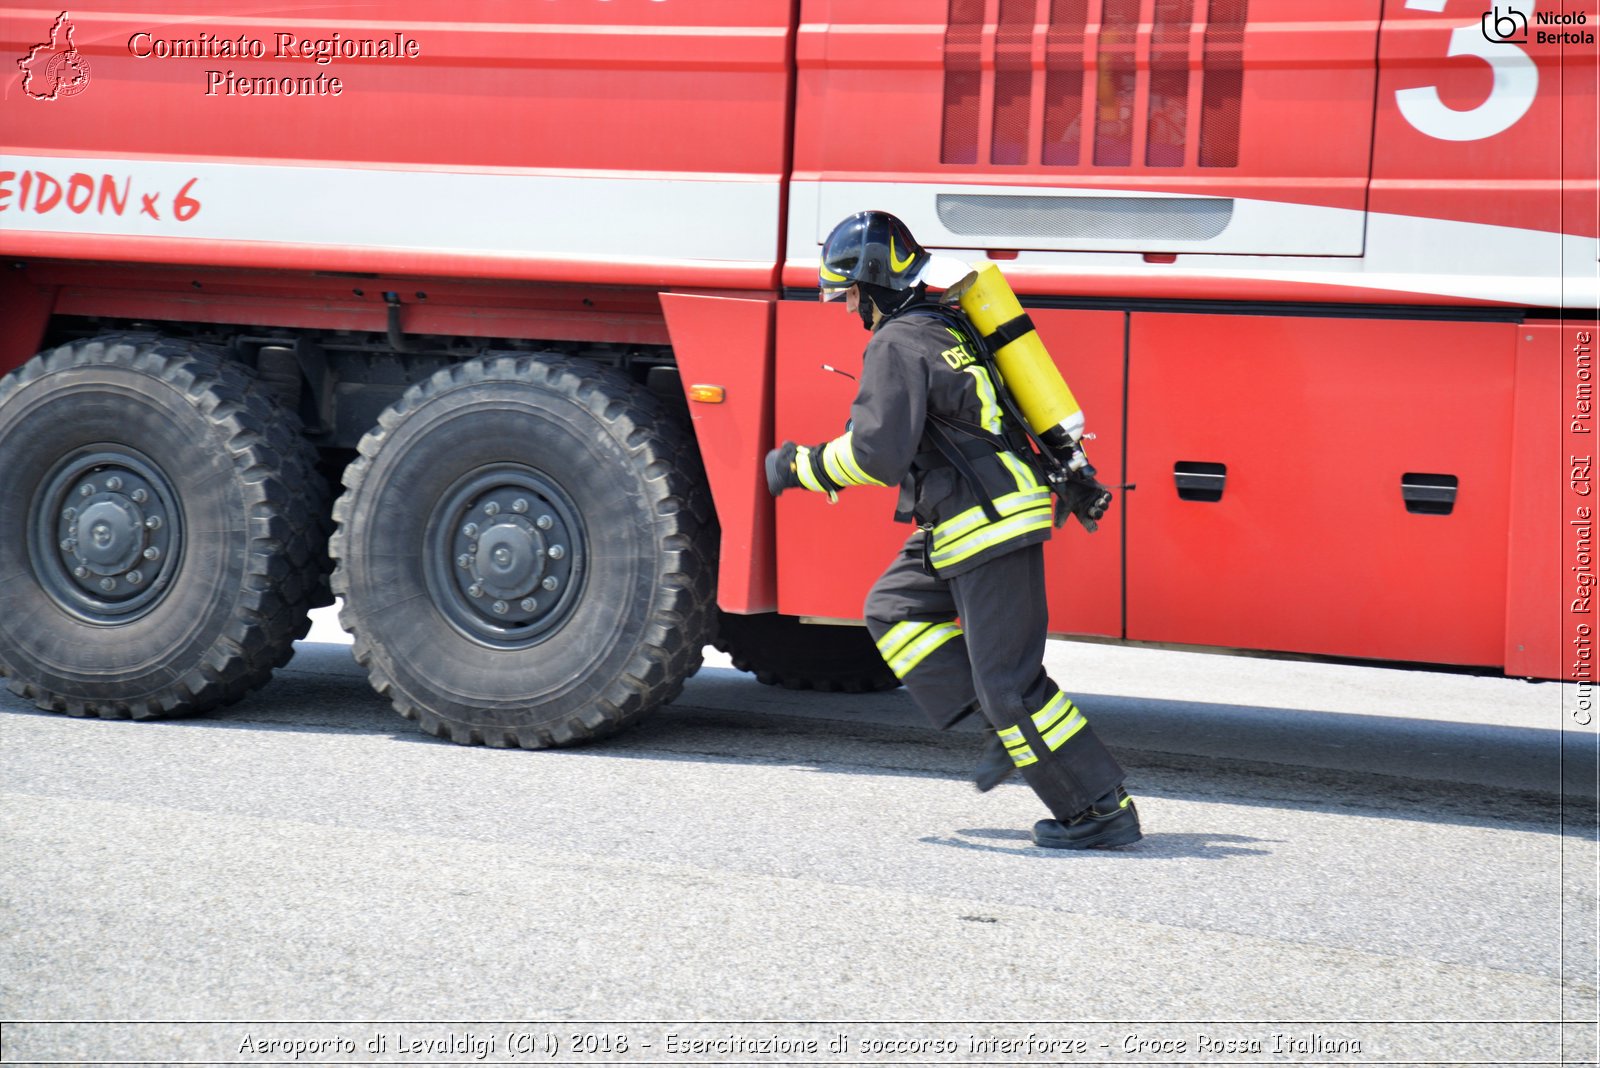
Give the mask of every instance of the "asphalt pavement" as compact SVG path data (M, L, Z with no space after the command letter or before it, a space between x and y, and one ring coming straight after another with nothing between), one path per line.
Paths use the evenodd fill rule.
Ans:
M0 1020L0 1062L287 1063L1345 1063L1595 1064L1596 734L1573 719L1573 688L1515 680L1051 642L1050 665L1128 768L1147 836L1129 849L1069 854L1033 848L1026 830L1043 812L1017 781L981 796L966 781L979 743L972 731L932 732L903 693L828 695L767 688L712 658L675 704L624 737L578 750L525 752L460 747L421 735L373 693L326 619L268 688L219 714L156 724L73 720L0 696Z

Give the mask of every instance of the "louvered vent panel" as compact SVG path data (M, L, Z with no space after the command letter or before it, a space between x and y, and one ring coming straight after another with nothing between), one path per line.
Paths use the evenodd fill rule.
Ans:
M1035 0L1000 0L999 19L995 61L995 83L990 162L994 164L1022 164L1028 162L1028 146L1033 76L1031 66L1031 53Z
M1189 78L1188 46L1194 11L1194 0L1157 0L1151 47L1145 165L1151 167L1182 167L1185 161L1185 148L1187 139Z
M1038 0L995 0L993 40L985 42L985 0L949 0L944 56L944 89L941 162L969 164L1170 168L1238 166L1242 120L1243 48L1249 0L1048 0L1048 24L1037 26ZM1034 70L1035 34L1043 33L1043 70Z
M1074 166L1080 162L1083 125L1084 79L1085 68L1084 55L1088 0L1052 0L1046 39L1043 148L1041 160L1045 165Z
M1139 0L1103 0L1103 14L1098 41L1097 60L1097 87L1095 113L1094 165L1124 167L1131 165L1136 85L1136 38L1139 19Z
M1210 0L1210 11L1204 45L1204 83L1199 151L1199 164L1206 167L1233 167L1238 165L1242 103L1243 65L1243 39L1247 13L1247 0Z
M950 0L948 25L945 38L945 84L942 131L941 162L952 164L972 164L978 162L978 148L981 84L981 35L984 0Z

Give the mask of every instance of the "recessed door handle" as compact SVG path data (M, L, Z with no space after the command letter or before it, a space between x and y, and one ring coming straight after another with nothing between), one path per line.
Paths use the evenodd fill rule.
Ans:
M1219 463L1182 461L1176 463L1174 469L1175 482L1180 499L1193 501L1216 502L1221 500L1225 488L1226 476L1226 465Z
M1408 512L1416 514L1447 515L1452 513L1458 492L1459 482L1457 477L1452 475L1423 473L1407 473L1402 475L1401 487L1403 500Z

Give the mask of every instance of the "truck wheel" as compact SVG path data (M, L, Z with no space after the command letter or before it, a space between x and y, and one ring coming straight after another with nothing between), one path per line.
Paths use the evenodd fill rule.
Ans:
M408 390L363 439L335 508L334 589L345 600L340 622L354 635L354 651L378 692L425 731L464 744L540 748L573 744L614 733L676 696L698 666L713 623L716 529L693 441L648 392L617 373L578 359L542 354L478 359L447 368Z
M79 341L40 355L0 380L0 444L6 490L0 497L0 582L7 606L0 614L0 669L12 690L46 709L81 715L140 719L210 710L237 700L292 656L293 642L307 631L307 606L315 591L317 514L327 502L309 445L274 422L276 410L245 371L206 347L151 335L115 335Z
M796 617L774 614L741 615L719 612L719 632L714 646L730 656L735 667L754 674L763 683L793 689L813 689L822 691L867 692L891 689L900 684L881 657L866 628L802 623Z

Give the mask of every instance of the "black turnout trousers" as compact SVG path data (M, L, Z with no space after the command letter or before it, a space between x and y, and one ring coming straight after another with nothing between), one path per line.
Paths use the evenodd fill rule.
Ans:
M946 579L929 574L924 565L923 530L918 530L872 588L864 608L868 627L888 664L933 724L943 730L962 718L975 702L1007 747L1021 774L1056 819L1067 822L1122 783L1125 774L1079 711L1042 668L1047 622L1042 543L1027 545L984 562L975 569Z

